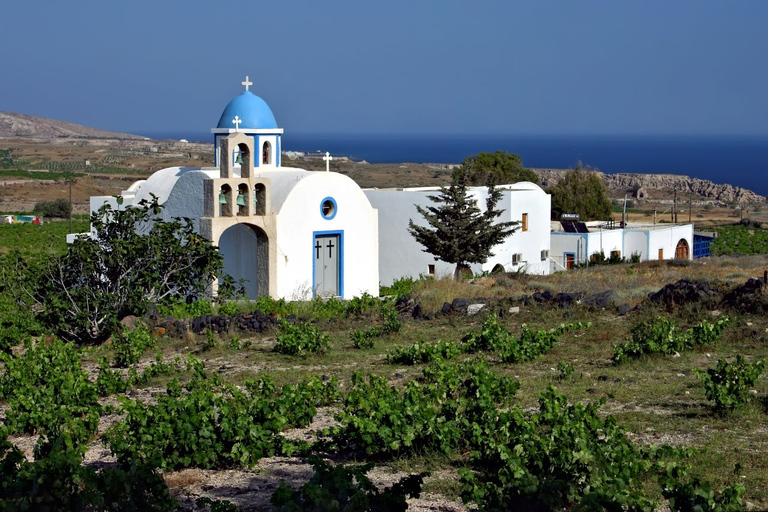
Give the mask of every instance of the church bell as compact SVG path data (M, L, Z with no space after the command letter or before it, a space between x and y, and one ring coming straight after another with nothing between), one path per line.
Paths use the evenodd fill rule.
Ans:
M222 204L227 204L227 200L226 195L223 191L219 195L219 203Z
M236 201L237 205L241 206L245 206L246 205L244 195L243 196L242 192L238 192L238 195Z

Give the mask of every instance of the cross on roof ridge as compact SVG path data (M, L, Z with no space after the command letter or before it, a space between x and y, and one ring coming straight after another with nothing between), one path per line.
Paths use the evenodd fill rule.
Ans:
M245 87L245 91L249 91L249 87L254 83L250 81L248 75L246 75L245 79L246 80L240 83Z

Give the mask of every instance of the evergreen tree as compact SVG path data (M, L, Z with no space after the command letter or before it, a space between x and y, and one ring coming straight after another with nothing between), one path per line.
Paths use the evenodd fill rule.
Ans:
M454 278L459 280L461 269L471 263L484 263L492 254L492 248L514 232L520 222L496 222L503 211L496 208L497 204L501 197L501 191L492 186L488 186L488 194L485 211L481 211L473 197L467 195L467 179L465 175L455 175L451 185L440 189L439 193L428 197L435 205L426 207L416 206L417 210L425 219L429 226L420 226L409 220L409 232L424 247L423 251L434 255L435 259L456 264Z
M612 213L612 206L606 190L599 175L595 172L583 168L579 165L576 169L570 171L556 184L550 188L552 219L558 220L562 214L578 214L582 220L609 220Z
M515 183L522 181L527 181L538 184L539 180L537 174L533 171L523 167L521 156L503 151L497 151L492 153L482 152L464 159L461 166L452 172L454 179L458 179L462 174L466 175L467 185L477 185L482 186Z

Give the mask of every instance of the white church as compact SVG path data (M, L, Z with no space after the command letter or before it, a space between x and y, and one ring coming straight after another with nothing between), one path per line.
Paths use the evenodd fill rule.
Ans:
M375 189L363 190L348 176L331 172L311 171L281 166L281 140L283 132L266 102L248 90L252 84L246 76L244 91L228 103L212 131L215 147L215 168L171 167L156 172L147 179L138 181L121 193L124 207L157 197L165 218L192 218L197 231L218 247L224 262L224 272L245 284L246 296L252 299L264 295L291 300L304 300L316 297L338 297L347 299L366 293L377 296L380 284L388 285L400 277L427 275L441 276L452 274L454 265L434 259L408 233L408 221L426 224L414 205L427 206L438 188ZM470 266L474 273L497 270L547 274L588 260L590 254L604 250L603 243L618 236L600 231L597 236L581 234L574 236L550 225L551 197L536 184L523 182L502 186L502 199L497 206L505 211L499 221L518 221L518 230L496 247L487 262ZM689 225L660 237L660 230L637 227L631 232L621 229L621 241L613 245L626 250L636 248L647 259L670 259L675 252L670 247L692 244L693 228ZM116 197L91 196L90 209L93 213L106 203L118 208ZM469 187L469 192L484 209L487 191L485 187Z

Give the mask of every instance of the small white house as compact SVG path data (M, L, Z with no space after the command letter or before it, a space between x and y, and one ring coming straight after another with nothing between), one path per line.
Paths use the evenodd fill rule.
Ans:
M637 224L629 223L622 229L618 224L602 222L556 221L552 223L551 252L553 271L570 269L577 265L594 261L596 255L601 253L607 258L615 257L629 259L634 255L638 256L640 261L672 259L691 259L691 249L693 242L693 224Z
M408 231L409 219L419 225L428 225L415 206L427 207L433 204L429 196L436 195L439 189L434 187L398 189L365 189L365 194L379 215L379 277L383 285L389 285L396 279L407 276L432 275L440 276L453 274L456 265L437 260L420 245ZM496 207L504 211L499 221L515 221L520 223L517 230L502 243L496 246L486 263L469 265L473 272L477 273L502 268L506 271L518 271L536 274L549 274L550 227L549 223L551 199L539 186L527 181L511 185L501 185L502 197ZM477 202L480 209L484 211L487 194L487 187L469 187L468 192Z
M145 180L138 181L121 194L125 206L136 204L155 195L164 207L162 213L165 218L186 217L193 220L196 230L219 248L224 260L224 271L237 281L244 280L247 298L269 295L276 298L305 299L316 296L349 298L367 293L378 296L378 216L360 187L352 179L337 173L311 171L281 167L280 149L282 133L266 103L248 90L250 84L246 76L246 90L227 105L217 127L213 129L217 168L172 167L158 171ZM106 202L117 208L115 197L91 197L91 212L95 211Z

